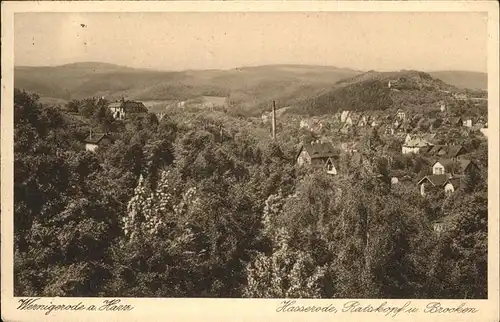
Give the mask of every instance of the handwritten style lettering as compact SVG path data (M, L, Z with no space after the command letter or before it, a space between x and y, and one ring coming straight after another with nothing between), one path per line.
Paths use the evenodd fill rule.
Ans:
M49 315L53 311L73 311L84 310L85 306L80 302L77 304L72 305L62 304L55 305L50 302L50 304L37 304L36 302L40 300L40 298L36 298L32 299L19 299L20 305L16 308L19 310L28 310L41 311L45 311L45 315Z
M424 311L426 313L459 313L463 314L470 313L474 313L478 312L478 310L474 308L469 307L465 307L465 303L461 303L458 307L443 307L440 302L430 302L430 303L426 305L426 307Z
M391 314L394 317L408 308L411 302L406 302L402 307L394 306L388 306L386 301L382 303L378 306L374 306L370 305L362 306L360 302L356 301L348 301L343 306L342 312L355 313L383 313L387 316Z
M16 308L19 310L32 311L44 311L46 316L55 311L78 311L82 310L93 311L130 311L134 309L134 307L130 305L121 303L121 300L118 299L104 300L102 305L97 307L93 305L87 307L80 302L76 304L53 304L52 300L49 304L47 304L42 302L41 298L27 298L19 300L20 305Z
M119 304L121 300L117 299L112 299L114 300L104 300L104 306L103 304L100 308L99 306L99 311L129 311L133 309L134 308L130 305L117 305Z
M282 302L282 306L279 307L275 310L278 312L318 312L333 313L337 313L337 309L331 304L324 306L305 306L293 305L297 302L293 300L286 300Z

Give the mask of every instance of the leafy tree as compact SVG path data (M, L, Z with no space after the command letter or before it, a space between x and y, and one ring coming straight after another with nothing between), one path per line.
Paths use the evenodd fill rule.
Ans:
M488 224L487 197L484 193L464 194L457 192L452 196L453 200L443 212L449 219L444 233L438 240L430 261L431 265L429 276L430 289L428 295L430 297L467 298L487 298L487 239Z
M279 298L286 298L321 297L321 282L324 275L324 268L317 266L311 255L306 252L295 249L290 246L290 237L285 228L278 228L275 223L276 218L281 210L283 203L283 196L280 194L273 196L272 194L267 200L263 215L263 235L271 241L271 247L270 254L263 253L259 253L252 262L247 265L247 284L244 290L244 295L248 297Z

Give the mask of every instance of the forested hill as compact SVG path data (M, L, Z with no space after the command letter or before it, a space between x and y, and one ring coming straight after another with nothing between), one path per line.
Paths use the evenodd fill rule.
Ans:
M113 119L104 99L91 99L75 102L79 115L39 103L36 95L14 90L14 295L34 297L89 297L304 298L487 299L488 253L487 140L479 134L451 129L440 135L444 141L458 140L471 148L471 159L481 160L481 171L464 176L464 186L449 195L442 189L423 198L415 180L427 175L432 169L421 156L413 155L389 163L400 150L399 142L373 131L352 133L345 139L358 141L360 154L342 153L338 161L336 176L295 164L298 144L308 136L295 122L279 121L276 138L272 139L260 119L233 117L221 111L174 109L160 120L153 114L122 120ZM108 133L113 140L87 152L83 141L94 130ZM394 185L391 179L393 171L404 171L411 179ZM436 219L447 229L435 232Z
M448 84L439 79L434 78L429 74L421 71L404 70L396 72L381 72L371 71L346 79L339 80L328 90L314 97L307 98L295 105L293 111L302 114L317 115L337 112L344 110L360 111L373 110L384 110L388 108L400 106L417 101L421 104L427 101L436 101L462 91L456 87Z
M74 99L82 99L94 96L104 96L109 100L125 97L136 100L186 100L206 95L227 97L229 106L237 107L257 115L273 100L277 100L283 106L299 105L306 101L309 105L312 97L320 106L331 95L332 87L335 87L335 96L343 96L347 92L338 88L351 82L358 83L362 80L372 81L394 76L393 73L364 72L356 70L324 66L294 65L273 65L237 68L226 70L192 70L175 72L146 69L137 69L110 64L88 62L90 63L77 63L51 67L15 67L15 87L39 94L43 102L61 104ZM457 87L481 88L485 89L486 74L448 71L427 74ZM365 87L370 88L370 94L364 94L362 99L370 100L372 95L382 99L384 91L372 82L350 88L355 94ZM380 101L386 104L386 99Z
M254 107L274 99L286 100L301 96L314 94L320 89L324 89L341 79L357 75L361 71L321 66L311 66L279 65L237 68L228 70L201 70L172 72L131 68L101 63L77 63L52 67L15 67L15 87L39 94L41 97L66 100L81 99L92 96L104 96L108 99L118 98L124 96L130 99L145 100L184 100L205 95L221 96L228 97L233 104Z

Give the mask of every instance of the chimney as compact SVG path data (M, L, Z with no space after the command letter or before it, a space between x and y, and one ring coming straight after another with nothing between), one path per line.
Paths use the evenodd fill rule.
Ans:
M92 129L90 129L90 132L89 139L92 139Z
M274 140L276 137L276 116L275 101L273 101L272 116L272 136Z

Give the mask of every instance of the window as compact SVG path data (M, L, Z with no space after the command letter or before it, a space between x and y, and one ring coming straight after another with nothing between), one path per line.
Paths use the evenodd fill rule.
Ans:
M444 168L442 166L438 165L437 164L434 168L434 173L435 175L439 175L444 174Z
M328 160L326 164L327 172L327 173L332 174L337 174L337 172L335 167L332 161L330 160Z

